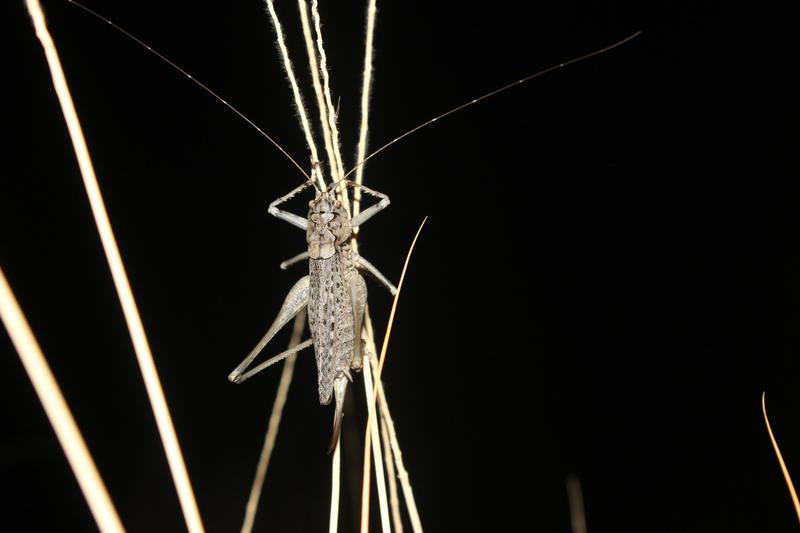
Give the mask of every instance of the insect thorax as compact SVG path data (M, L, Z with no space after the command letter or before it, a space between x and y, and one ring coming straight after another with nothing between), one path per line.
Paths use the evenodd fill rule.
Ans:
M352 235L352 227L349 217L339 201L330 197L328 192L317 193L317 197L309 203L309 210L307 230L307 240L309 247L309 255L311 259L327 259L332 257L337 251L348 243Z

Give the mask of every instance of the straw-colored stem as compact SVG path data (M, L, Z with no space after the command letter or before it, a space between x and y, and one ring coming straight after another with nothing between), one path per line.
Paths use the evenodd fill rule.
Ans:
M288 357L285 361L275 398L270 414L267 431L248 500L246 506L244 521L241 529L241 533L251 533L268 467L278 434L282 416L292 379L297 355L295 354ZM299 344L306 320L306 313L303 309L295 318L291 337L288 347L292 348Z
M380 383L380 379L385 361L387 351L397 307L409 263L415 246L419 236L427 220L426 216L421 223L413 239L406 256L396 292L394 296L387 324L386 332L384 336L380 356L379 365L376 383Z
M403 533L403 528L398 493L396 471L393 460L393 456L386 419L382 417L380 418L381 430L381 440L383 447L383 451L389 490L389 502L391 511L394 530L395 533Z
M338 518L339 510L341 467L341 435L339 435L336 445L332 460L331 504L329 526L329 533L336 533L338 529Z
M5 326L47 415L87 502L100 531L104 533L125 532L121 522L84 440L58 385L19 305L1 269L0 270L0 318Z
M371 451L371 442L369 425L367 426L366 435L364 441L362 476L361 517L361 531L368 527L370 511L371 483L371 471L370 467L372 458ZM369 305L366 305L364 320L366 351L369 354L374 354L376 349Z
M386 425L389 433L389 439L392 449L392 453L397 472L397 477L400 481L404 499L414 533L422 533L423 530L410 479L402 458L402 452L400 448L393 419L391 415L382 382L378 380L378 404L382 419L386 421ZM370 339L374 339L372 322L369 316L365 314L365 328L367 332L368 349L371 354L375 353L374 341L370 344ZM372 361L373 365L377 370L378 364L377 358L373 356Z
M361 511L361 530L368 528L370 509L370 496L371 476L370 472L371 454L370 438L365 438L363 454ZM372 84L366 80L362 88L362 116L358 152L363 157L362 151L365 150L365 143L360 138L366 139L366 130L368 123L368 104L366 113L364 109L364 103L369 101L369 91ZM372 47L371 40L374 27L374 2L370 1L368 9L367 54L365 61L365 70L367 64L371 65L371 57ZM361 193L360 187L354 187L353 217L359 212ZM371 326L366 331L367 349L374 354L375 350L375 343ZM359 235L359 228L353 228L354 237L352 241L353 250L358 254L358 242L355 237ZM365 311L365 324L372 324L368 305ZM358 185L363 181L363 172L359 172L358 177ZM369 73L365 73L365 77L371 77L371 67ZM389 481L394 482L393 475ZM393 519L397 519L393 511Z
M762 410L763 416L769 436L787 486L798 520L800 520L800 502L789 472L782 455L768 419L765 402L765 393L762 393Z
M420 518L409 476L404 464L393 420L391 416L382 383L378 382L378 390L379 406L382 418L386 420L387 427L392 448L393 456L397 470L397 477L400 481L406 506L414 533L422 533L423 529Z
M372 453L375 457L373 462L375 469L375 473L378 492L381 523L383 533L390 533L390 522L385 480L382 461L382 457L377 419L374 412L375 408L374 388L373 387L371 365L368 354L364 356L363 372L364 384L368 409L369 429L372 442ZM368 525L362 521L361 533L368 533ZM364 511L362 508L362 516Z
M273 0L265 0L271 20L273 24L277 39L278 48L280 53L285 71L291 87L302 129L305 135L307 144L311 153L312 161L317 163L319 160L318 153L316 148L301 93L294 73L292 64L286 44L282 27L277 14L275 10ZM323 173L320 170L317 175L320 188L324 191L326 187L324 181Z
M328 114L328 122L331 132L333 148L337 167L337 181L341 179L344 173L340 149L338 128L336 122L336 117L332 100L330 85L330 77L327 68L327 57L324 49L320 18L317 0L312 0L311 9L316 35L316 43L320 61L319 66L323 82L323 88ZM345 192L343 195L343 205L348 214L350 213L350 206L348 197Z
M312 78L312 82L318 106L320 123L322 128L325 147L328 158L331 175L334 181L340 180L341 176L338 172L334 150L331 137L331 132L327 118L328 109L326 104L320 79L320 73L317 58L317 54L308 17L308 6L306 0L298 0L298 6L309 65Z
M400 479L406 505L415 533L422 533L421 522L409 478L402 459L402 455L396 433L393 420L390 413L382 382L378 381L377 388L383 435L385 430L388 436L384 441L384 445L388 444L392 453L384 455L393 460L395 466L392 467L393 473L387 468L387 473L389 478L390 498L393 522L397 531L402 531L402 524L399 511L395 506L400 504L396 500L396 480ZM369 517L371 471L369 467L371 459L372 442L370 430L367 429L368 436L364 442L364 459L362 479L361 525L362 531L368 527ZM375 354L376 348L371 317L367 309L365 316L365 324L367 348L374 373L378 373L378 360Z
M569 508L572 533L587 533L587 528L581 483L579 478L573 474L569 474L565 480Z
M365 54L360 107L361 117L356 158L357 167L355 181L360 186L363 182L363 175L364 167L362 163L366 154L368 134L369 114L369 104L371 92L373 63L373 43L376 14L376 0L369 0L367 10L367 19L365 41ZM354 191L353 210L353 216L358 215L360 211L361 189L357 186Z
M381 374L386 355L397 306L407 270L415 245L427 218L421 223L409 248L401 274L396 293L394 297L381 350L380 362L376 366L375 375L376 373L375 385L370 396L368 396L368 402L373 402L378 390L382 391ZM362 489L362 520L361 524L362 532L366 531L368 522L369 502L369 489L368 478L365 474ZM372 433L370 428L376 422L373 418L374 404L369 403L368 408L368 424L365 436L365 465L364 470L366 471L369 458L367 452ZM367 332L368 353L375 354L374 335L370 314L365 312L365 325ZM407 497L407 503L414 508L413 512L419 526L419 519L412 493L410 501ZM387 420L392 434L394 430L390 416ZM405 470L398 465L398 471L405 472ZM386 406L386 413L388 416L388 406ZM378 458L376 453L376 463ZM410 494L410 484L408 486ZM412 515L411 508L409 511Z
M102 198L91 160L55 46L47 30L39 4L36 0L27 0L27 5L35 26L37 35L45 51L53 82L65 119L80 168L92 211L121 304L150 402L152 407L187 526L191 533L204 531L202 523L172 421L141 320Z

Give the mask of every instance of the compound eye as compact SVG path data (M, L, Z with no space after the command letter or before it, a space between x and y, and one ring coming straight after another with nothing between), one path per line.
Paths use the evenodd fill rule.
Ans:
M312 200L313 201L309 201L309 208L313 208L314 206L314 201Z

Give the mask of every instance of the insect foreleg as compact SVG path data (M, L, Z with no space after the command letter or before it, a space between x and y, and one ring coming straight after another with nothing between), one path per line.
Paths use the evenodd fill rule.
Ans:
M375 197L381 199L379 203L371 206L360 213L352 219L351 223L353 228L355 228L359 226L376 214L390 205L390 199L386 194L370 189L362 185L357 185L361 190Z
M287 194L277 199L270 204L268 210L270 214L295 226L303 230L307 229L308 222L306 218L277 208L277 206L291 199L297 194L312 185L312 182L308 181L291 191Z
M393 296L396 294L397 290L395 286L371 263L362 256L359 255L354 257L355 264L357 268L365 270L384 286Z
M298 313L303 307L307 306L309 298L309 276L304 276L292 287L282 305L280 312L264 336L248 355L234 371L229 374L228 378L231 382L238 383L242 381L242 375L255 358L278 331L282 327Z

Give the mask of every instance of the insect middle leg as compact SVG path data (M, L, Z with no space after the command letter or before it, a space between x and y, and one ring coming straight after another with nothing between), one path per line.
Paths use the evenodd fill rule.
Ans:
M228 378L231 382L238 383L242 381L243 375L254 359L281 328L289 321L302 309L307 306L309 298L309 276L304 276L292 287L284 301L278 315L263 337L243 361L229 374Z
M357 268L365 270L370 274L390 292L393 297L396 294L397 290L395 286L370 262L362 256L358 255L353 259Z
M362 185L355 185L363 191L380 200L378 204L373 205L361 212L352 219L352 224L353 228L357 228L373 216L381 211L390 205L390 198L385 194L374 190Z
M361 255L355 255L354 259L355 265L358 269L366 271L376 279L381 284L394 296L396 293L396 288L374 265ZM295 256L280 263L280 269L285 270L294 265L309 258L309 252L305 251Z
M308 260L310 255L308 251L305 251L289 259L284 261L280 265L280 269L284 270L288 269L291 266L302 261Z

